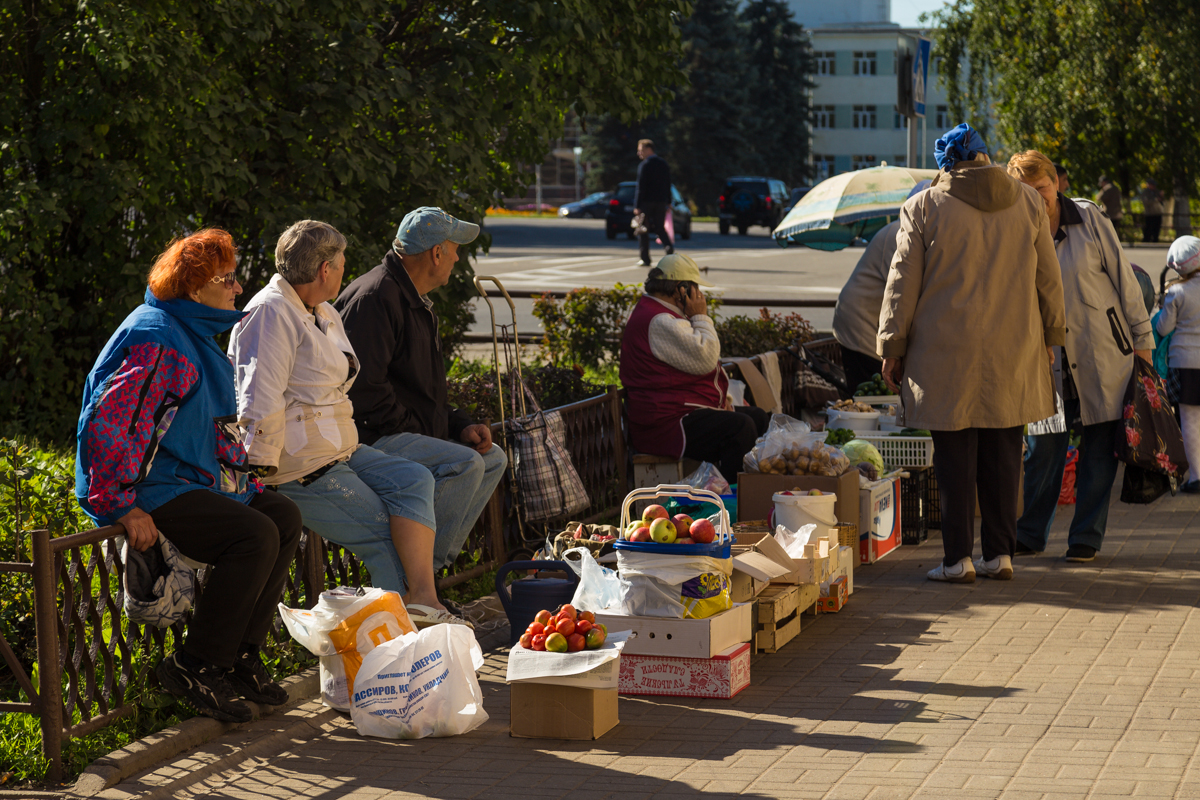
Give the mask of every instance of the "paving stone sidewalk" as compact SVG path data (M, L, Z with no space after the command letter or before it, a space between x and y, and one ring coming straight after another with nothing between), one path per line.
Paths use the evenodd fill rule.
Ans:
M632 800L653 796L796 798L1087 798L1113 796L1200 798L1200 518L1200 499L1182 495L1143 507L1113 503L1106 546L1094 563L1079 565L1062 562L1067 521L1061 513L1047 554L1017 561L1015 580L959 586L928 583L923 574L940 559L940 539L904 549L856 572L856 592L842 613L816 618L782 652L753 659L752 685L731 701L621 698L619 727L595 743L510 739L504 651L491 652L481 679L491 720L465 737L404 742L362 739L348 719L312 703L292 713L313 719L314 737L281 744L279 751L206 776L203 767L245 743L233 733L104 793L114 800L147 793L213 798L551 798Z

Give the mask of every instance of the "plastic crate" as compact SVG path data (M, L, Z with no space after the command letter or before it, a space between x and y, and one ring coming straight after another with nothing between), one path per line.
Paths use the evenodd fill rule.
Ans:
M933 462L933 441L931 437L899 437L877 432L875 433L858 433L856 438L870 442L879 452L885 464L889 469L900 468L931 467Z
M910 472L911 477L901 479L901 545L919 545L928 539L928 487L932 468L912 468Z
M927 527L931 530L941 530L941 520L940 497L939 495L935 468L930 468L928 472L927 495Z

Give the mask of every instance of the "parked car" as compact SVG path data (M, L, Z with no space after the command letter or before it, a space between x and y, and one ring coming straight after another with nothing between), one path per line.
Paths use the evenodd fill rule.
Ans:
M592 218L599 219L605 216L609 202L614 196L614 192L596 192L580 200L562 205L559 209L559 216L573 218Z
M785 218L792 209L812 188L811 186L804 186L800 187L794 187L791 191L788 203L783 210L780 219Z
M634 209L633 202L636 190L636 181L620 182L614 195L608 202L608 207L605 215L606 225L606 235L608 239L615 239L619 233L624 233L630 238L635 238L631 224ZM673 222L676 239L690 240L692 224L691 210L676 188L671 186Z
M789 199L788 191L782 180L753 176L737 176L728 179L719 198L719 230L722 235L728 235L731 226L736 227L740 235L745 235L750 225L761 225L773 230L783 218L783 210Z

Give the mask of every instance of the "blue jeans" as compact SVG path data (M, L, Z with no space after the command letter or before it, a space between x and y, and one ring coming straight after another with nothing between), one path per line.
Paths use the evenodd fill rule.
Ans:
M1105 533L1112 490L1118 466L1114 450L1115 437L1121 425L1120 420L1083 426L1076 470L1076 505L1068 536L1068 545L1086 545L1100 550ZM1065 432L1025 437L1028 450L1025 456L1025 510L1018 521L1017 542L1040 553L1046 549L1060 494L1069 442L1069 434ZM1077 418L1079 411L1079 400L1067 400L1065 404L1067 420Z
M360 446L348 461L337 464L317 480L303 487L295 480L278 486L278 491L293 501L301 512L304 524L326 539L347 548L366 565L374 587L405 594L407 585L403 568L391 537L390 517L397 515L434 529L434 479L429 470L420 464L387 454L368 446Z
M382 437L374 442L372 448L423 465L434 477L433 501L437 535L435 541L433 564L435 572L454 563L473 527L503 476L507 463L507 458L502 448L495 444L484 455L462 444L413 433L400 433Z

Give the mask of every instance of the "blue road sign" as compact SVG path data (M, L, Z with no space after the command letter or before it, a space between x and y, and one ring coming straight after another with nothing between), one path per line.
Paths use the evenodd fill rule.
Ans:
M915 41L917 45L913 60L913 104L915 116L924 117L926 113L926 92L929 62L931 49L931 43L929 39L917 37Z

